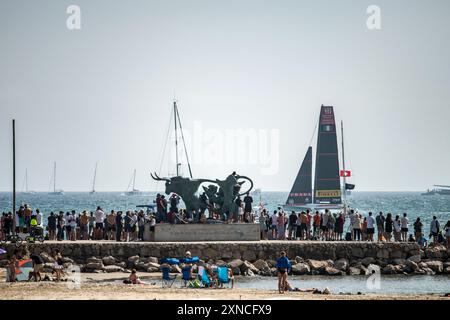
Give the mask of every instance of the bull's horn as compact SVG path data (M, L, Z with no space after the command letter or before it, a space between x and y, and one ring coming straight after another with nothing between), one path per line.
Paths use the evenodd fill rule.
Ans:
M170 181L170 179L166 178L160 178L156 173L155 171L154 176L151 172L150 174L153 179L159 181L165 180L166 181Z

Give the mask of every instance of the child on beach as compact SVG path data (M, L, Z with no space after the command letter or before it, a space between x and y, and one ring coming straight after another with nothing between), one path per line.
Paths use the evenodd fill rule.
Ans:
M136 269L132 269L131 273L128 279L124 280L124 283L127 284L144 284L139 278L137 275L137 273Z

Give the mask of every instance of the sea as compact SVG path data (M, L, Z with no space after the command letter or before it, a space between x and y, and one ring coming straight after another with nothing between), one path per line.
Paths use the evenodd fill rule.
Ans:
M443 227L450 218L450 196L440 195L424 196L419 192L354 192L346 198L350 207L357 210L365 216L370 211L376 214L381 211L385 214L391 212L393 217L407 213L412 229L412 224L419 216L424 225L426 237L429 232L429 228L432 217L436 216ZM50 212L69 211L74 210L78 212L85 210L94 212L98 205L107 213L111 210L122 211L137 209L137 205L152 204L156 196L156 192L145 192L135 195L128 195L122 192L97 192L92 194L87 192L67 192L62 195L55 195L44 192L39 193L16 193L16 206L26 203L31 206L33 210L39 208L44 217L44 224ZM268 192L262 191L260 196L253 195L255 206L261 201L266 209L271 212L281 205L285 203L288 192ZM0 212L8 212L12 210L12 193L0 192Z

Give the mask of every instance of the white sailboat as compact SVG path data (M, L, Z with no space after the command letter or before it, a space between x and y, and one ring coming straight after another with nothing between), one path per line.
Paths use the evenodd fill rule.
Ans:
M129 184L128 183L127 191L124 193L127 195L138 195L142 192L135 188L136 173L136 169L134 169L134 172ZM129 192L130 185L132 182L132 188Z
M64 191L61 189L56 189L56 162L54 162L53 179L53 191L48 193L48 194L53 195L64 195Z
M97 168L97 164L96 162L95 168L93 180L92 191L91 189L90 193L93 194L96 192L95 187L96 180Z
M25 180L24 181L25 188L23 193L28 194L34 194L37 192L29 190L28 187L28 172L26 168Z

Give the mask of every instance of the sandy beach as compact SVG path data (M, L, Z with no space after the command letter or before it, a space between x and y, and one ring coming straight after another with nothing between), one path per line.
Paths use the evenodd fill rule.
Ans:
M287 292L281 295L275 290L276 282L274 277L274 290L236 289L225 288L221 289L195 289L179 288L180 284L176 282L172 288L161 288L161 283L156 274L147 275L141 279L147 283L140 285L125 285L120 282L128 276L124 273L82 274L80 289L71 288L71 283L67 282L56 283L52 282L44 282L0 283L0 300L38 300L42 299L49 300L167 300L292 300L298 299L303 300L414 300L450 300L450 298L435 294L418 295L394 295L372 294L353 295L333 294L326 295L301 292Z

